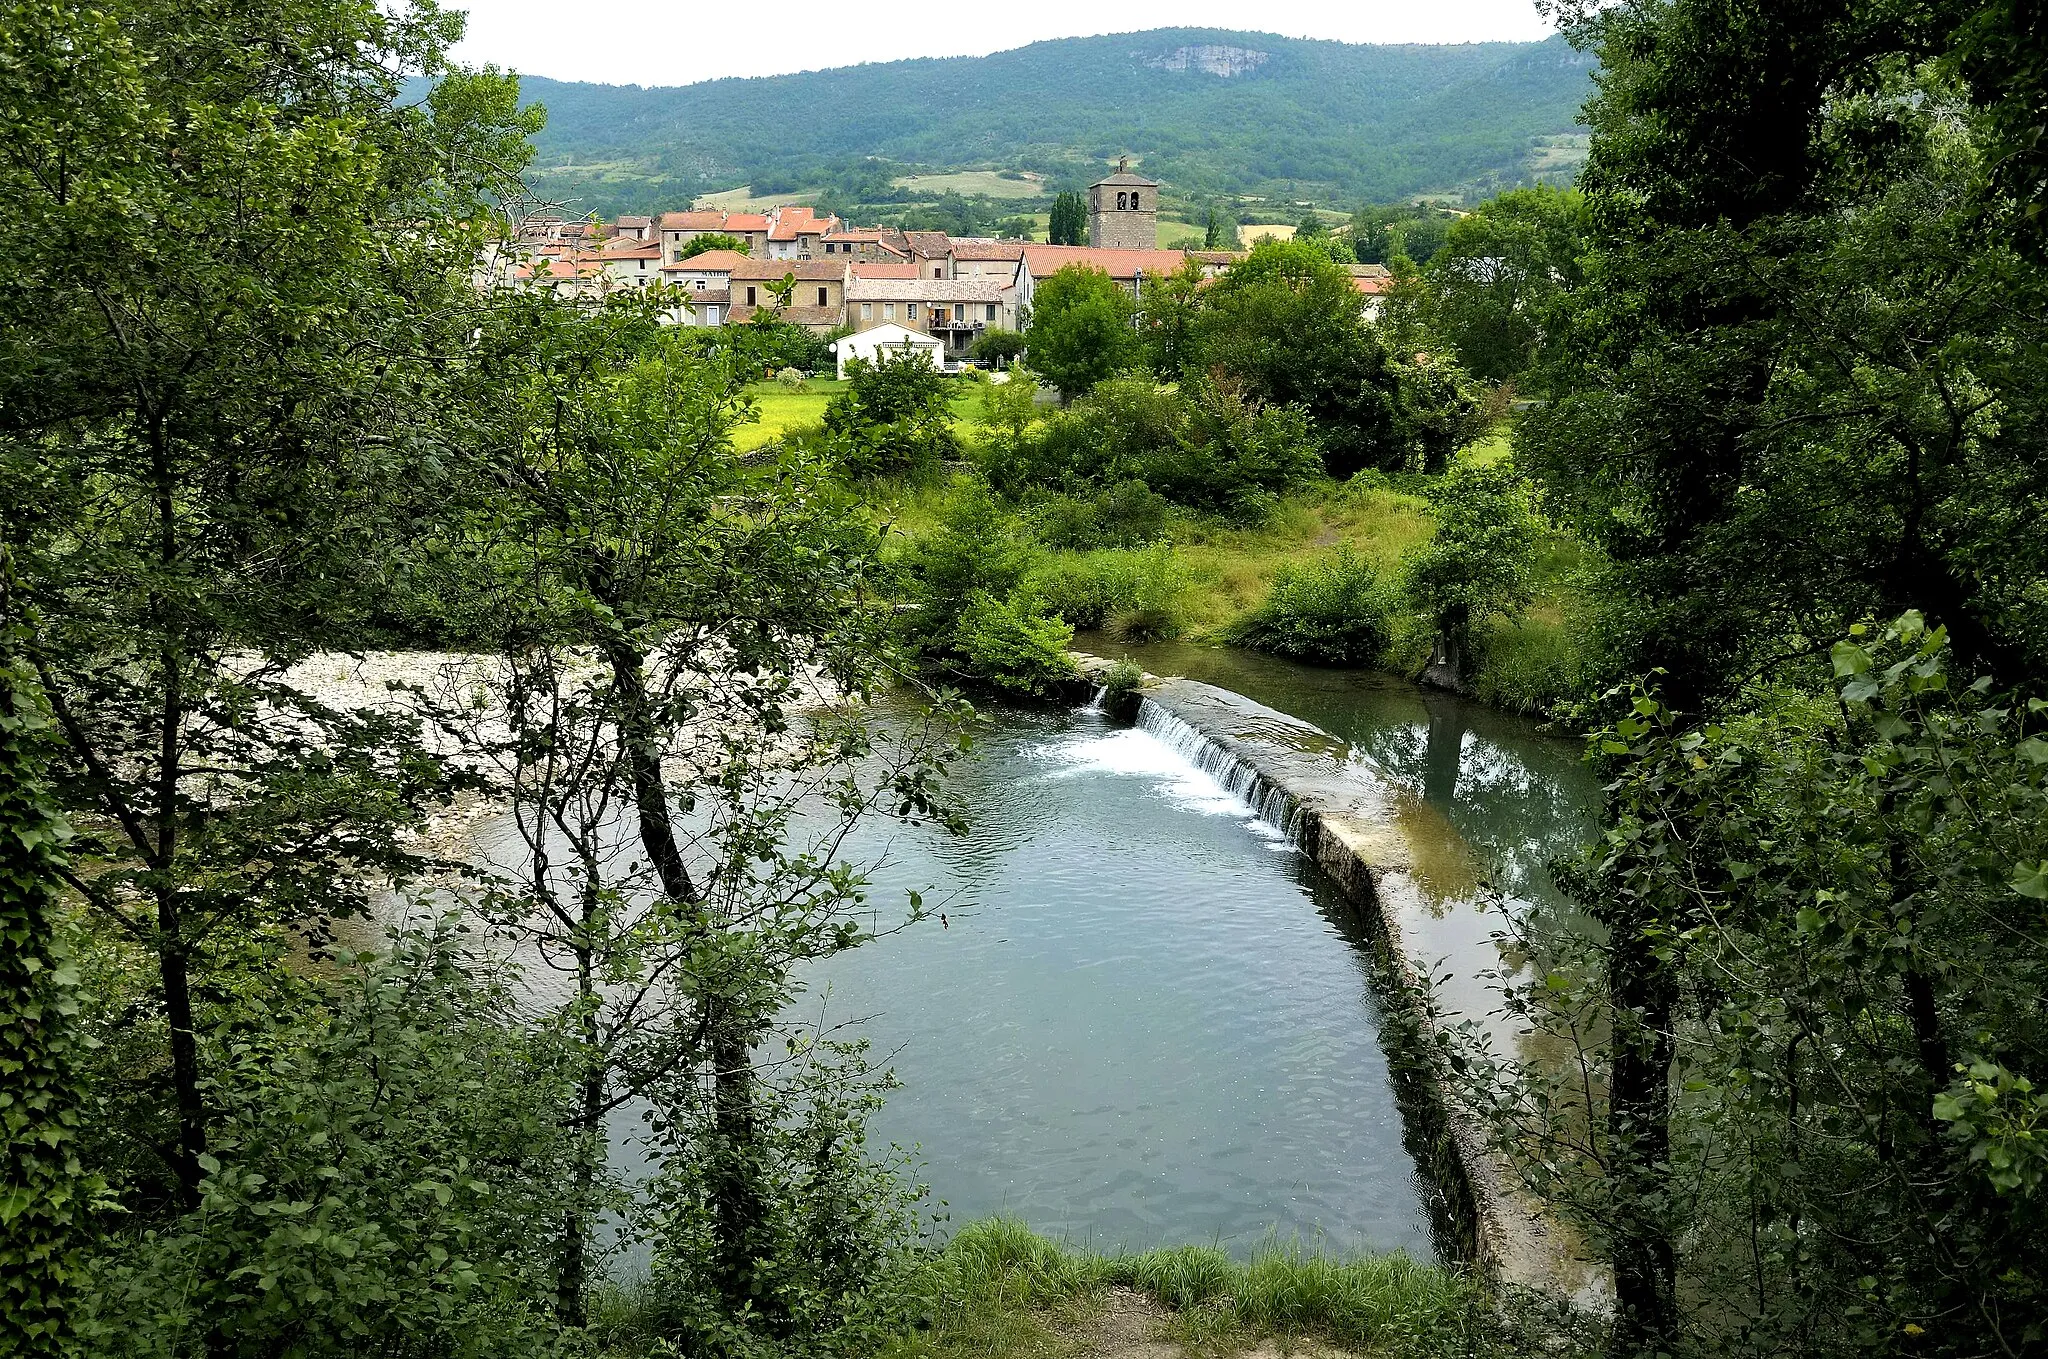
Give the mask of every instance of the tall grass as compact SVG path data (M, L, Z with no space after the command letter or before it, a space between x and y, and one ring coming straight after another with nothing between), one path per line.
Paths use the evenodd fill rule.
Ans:
M1178 1246L1138 1253L1094 1254L1054 1242L1009 1219L972 1223L961 1230L928 1266L938 1307L930 1331L907 1338L893 1353L937 1356L1025 1354L1044 1350L1058 1331L1084 1319L1111 1286L1130 1287L1172 1310L1174 1335L1198 1349L1249 1344L1264 1336L1313 1336L1368 1354L1397 1359L1491 1354L1493 1331L1484 1293L1465 1276L1394 1253L1339 1257L1274 1243L1243 1262L1214 1247Z

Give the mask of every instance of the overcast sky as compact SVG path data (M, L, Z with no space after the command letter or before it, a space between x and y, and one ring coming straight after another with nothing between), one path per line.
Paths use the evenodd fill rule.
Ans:
M1217 27L1356 42L1449 42L1539 39L1550 32L1531 0L1302 0L1260 7L1214 0L1132 0L1118 5L1096 0L1038 0L1022 6L988 0L954 0L934 6L874 6L859 0L686 0L682 4L578 3L543 0L448 0L471 14L467 37L455 55L472 64L495 63L527 74L584 81L670 85L726 76L753 76L921 56L980 55L1050 38L1167 27Z

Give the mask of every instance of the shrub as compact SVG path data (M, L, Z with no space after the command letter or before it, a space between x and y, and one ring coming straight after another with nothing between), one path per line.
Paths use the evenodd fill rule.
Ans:
M1050 496L1036 507L1034 515L1040 537L1048 546L1077 549L1137 547L1159 540L1165 532L1170 503L1140 480L1126 480L1086 498L1063 495Z
M1281 569L1266 599L1228 631L1231 641L1262 651L1322 664L1369 665L1378 660L1390 641L1388 610L1378 575L1371 563L1346 550L1321 563Z
M1476 629L1494 616L1511 617L1531 600L1541 527L1533 509L1533 489L1510 465L1482 466L1459 465L1429 493L1436 530L1430 541L1404 560L1403 592L1411 606L1426 619L1435 637L1435 662L1464 675Z
M1049 557L1032 573L1027 589L1039 610L1060 617L1077 629L1092 630L1104 627L1113 614L1133 608L1137 600L1137 570L1128 553L1103 553Z
M804 373L794 367L786 366L776 372L774 380L786 390L797 391L803 389L806 379Z
M1126 657L1117 660L1103 676L1103 688L1107 697L1119 698L1134 692L1144 683L1145 672L1137 663Z
M1076 671L1068 652L1074 629L1060 618L1046 616L1033 610L1027 597L1018 594L1002 600L983 591L971 596L957 623L952 648L975 677L1004 690L1034 696L1051 696L1062 682L1072 679Z
M1179 558L1163 544L1133 558L1134 590L1129 605L1112 613L1107 628L1114 634L1128 641L1164 640L1179 636L1185 625L1185 601L1188 583Z
M1021 332L992 327L976 338L969 350L970 358L1004 367L1023 358L1026 346L1025 337Z
M510 987L477 980L464 941L442 934L401 940L395 950L289 1011L282 1028L242 1033L210 1054L214 1140L199 1210L146 1228L115 1225L91 1265L80 1324L88 1352L102 1356L168 1356L200 1353L328 1355L388 1354L511 1355L548 1352L556 1242L550 1230L571 1202L561 1115L572 1095L568 1067L546 1033L530 1028Z
M950 422L948 382L923 353L908 351L893 355L882 353L874 363L856 359L848 365L849 388L829 402L822 421L833 438L841 466L851 475L898 474L932 466L955 448Z

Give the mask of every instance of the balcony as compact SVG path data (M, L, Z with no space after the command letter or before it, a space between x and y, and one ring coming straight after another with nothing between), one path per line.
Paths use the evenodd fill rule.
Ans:
M990 323L981 319L953 319L949 312L945 315L933 314L926 323L926 330L933 331L973 332L985 330Z

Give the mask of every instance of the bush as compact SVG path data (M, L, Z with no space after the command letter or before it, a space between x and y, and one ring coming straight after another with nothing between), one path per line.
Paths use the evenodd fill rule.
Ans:
M1040 537L1048 546L1075 549L1138 547L1159 540L1165 533L1170 503L1143 482L1133 479L1118 483L1087 498L1055 494L1040 503L1033 512Z
M868 1155L867 1124L890 1081L868 1067L864 1044L811 1043L788 1086L765 1080L758 1086L760 1139L747 1153L746 1173L761 1202L763 1222L754 1266L759 1295L739 1317L717 1287L715 1182L713 1112L699 1092L691 1092L666 1129L668 1151L650 1194L654 1253L647 1280L604 1310L603 1340L628 1353L673 1353L660 1340L686 1353L757 1357L869 1355L909 1321L911 1299L906 1289L919 1244L918 1193L898 1178L895 1166Z
M209 1097L216 1113L200 1210L143 1228L114 1225L89 1269L80 1329L89 1353L102 1356L179 1356L205 1352L318 1356L539 1354L550 1350L557 1224L572 1201L562 1114L572 1098L568 1067L546 1033L530 1028L511 989L478 982L462 943L444 935L406 939L323 996L305 995L272 1030L247 1030L211 1053Z
M1026 347L1025 336L1020 332L991 327L976 338L969 350L970 357L1000 367L1005 367L1023 358Z
M803 389L806 380L805 374L794 367L785 366L776 372L774 379L778 384L787 390L795 391Z
M1145 672L1137 663L1126 657L1117 660L1103 676L1103 688L1107 698L1120 698L1136 691L1144 682Z
M1379 577L1371 563L1347 550L1328 560L1314 565L1282 568L1264 602L1228 630L1231 641L1251 648L1306 661L1336 665L1370 665L1378 660L1390 641L1389 613Z
M852 475L900 474L933 467L956 447L951 430L948 381L921 352L907 351L896 355L883 354L873 363L857 359L848 364L849 388L829 402L823 418L843 469Z
M972 595L956 626L952 649L972 675L1001 689L1032 696L1052 696L1060 684L1073 678L1076 669L1068 652L1074 629L1062 619L1034 612L1026 595L1000 599L983 591Z
M1025 586L1037 609L1060 617L1078 629L1107 629L1130 641L1177 637L1184 628L1187 583L1179 560L1168 546L1160 545L1142 552L1103 552L1047 558L1032 571Z

